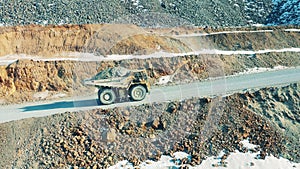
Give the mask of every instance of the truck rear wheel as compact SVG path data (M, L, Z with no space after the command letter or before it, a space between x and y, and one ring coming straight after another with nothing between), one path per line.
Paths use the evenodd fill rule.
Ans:
M99 90L98 93L98 95L100 103L104 104L105 105L111 104L115 102L116 96L115 92L111 89L102 89L104 90Z
M139 101L143 100L146 96L146 92L147 94L145 87L141 85L137 85L137 86L132 87L130 91L130 96L133 101Z

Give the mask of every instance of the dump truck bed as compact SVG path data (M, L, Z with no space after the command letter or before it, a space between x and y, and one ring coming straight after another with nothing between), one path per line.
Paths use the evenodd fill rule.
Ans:
M127 88L129 83L130 83L131 79L130 78L122 77L119 77L115 78L108 79L92 80L85 80L84 83L85 85L96 86L105 86L112 87L123 88Z

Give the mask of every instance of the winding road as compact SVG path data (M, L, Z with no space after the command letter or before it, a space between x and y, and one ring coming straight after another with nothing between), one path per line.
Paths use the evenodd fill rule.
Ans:
M241 75L224 77L216 79L212 79L204 81L172 86L154 87L151 89L151 93L147 96L145 100L138 102L128 102L116 103L111 105L99 106L97 100L96 92L93 96L66 98L58 100L52 101L37 102L20 104L3 106L0 107L0 123L32 117L40 117L70 111L78 111L99 108L106 108L119 107L144 104L144 103L161 102L173 100L181 100L196 97L204 97L220 95L228 95L237 92L244 92L248 90L254 90L265 87L278 86L286 85L291 83L300 81L300 67L292 68L280 70Z

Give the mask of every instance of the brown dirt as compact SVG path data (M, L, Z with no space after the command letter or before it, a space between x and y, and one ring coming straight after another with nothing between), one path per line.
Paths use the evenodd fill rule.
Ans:
M283 156L299 163L300 158L295 151L291 151L289 145L299 145L298 140L292 139L298 135L292 136L288 135L283 131L278 129L277 122L271 119L261 111L253 111L250 106L252 104L259 105L255 108L264 109L265 105L260 102L261 97L250 97L252 96L267 94L266 100L270 100L276 105L280 105L281 100L275 99L279 96L275 91L282 92L282 98L297 98L299 84L292 84L287 87L261 89L252 93L236 94L222 98L195 98L177 102L148 104L136 106L103 110L99 109L82 112L66 113L41 118L29 119L0 124L2 138L11 142L0 142L0 151L8 153L1 157L0 168L7 168L15 167L20 168L47 168L86 167L104 168L124 159L130 160L135 166L146 159L157 159L163 154L171 155L176 151L183 151L192 155L192 161L183 161L182 163L198 164L208 156L215 155L224 149L227 153L235 150L246 151L239 142L247 137L251 143L259 145L261 150L260 158L264 158L266 155ZM294 117L298 116L294 108L299 107L297 100L289 103L287 108ZM267 109L269 114L280 114L280 109ZM299 121L288 119L294 124L299 125ZM294 129L290 125L286 125L285 130Z
M180 41L176 39L164 36L165 37L161 37L156 35L135 35L123 40L122 40L115 45L110 49L110 54L116 53L121 54L150 54L160 50L167 52L176 53L182 53L191 52L191 49L186 45Z
M81 79L89 78L90 74L94 74L97 73L96 69L97 63L84 63L76 65L78 69L83 71L81 72L74 72L76 71L74 62L68 61L38 61L24 60L20 60L6 67L2 67L0 74L0 89L1 97L7 99L6 102L9 103L15 103L37 99L33 95L34 93L39 92L49 91L53 93L64 93L68 95L73 94L73 91L82 92L78 89L86 89L82 85ZM80 76L79 79L76 75Z
M176 42L176 40L166 37L160 37L160 36L148 33L143 29L133 25L114 25L104 24L102 25L75 25L53 26L33 26L1 27L0 34L0 48L2 49L0 52L0 56L3 56L13 54L19 54L36 55L44 57L49 57L58 56L62 53L69 52L90 52L97 55L100 54L106 55L110 52L115 53L120 53L116 48L110 51L111 48L121 41L130 37L137 35L142 35L149 34L143 38L149 43L142 44L134 43L130 43L130 45L137 45L136 49L140 48L149 50L158 51L157 46L158 45L162 46L164 50L169 51L167 52L177 51L176 46L170 46L170 42ZM180 44L183 49L189 49L184 44ZM130 47L134 49L134 46ZM153 43L155 44L148 44ZM136 51L129 51L134 52Z
M157 51L164 50L168 52L181 52L190 51L190 46L189 41L194 40L191 38L176 40L170 37L177 34L202 33L232 30L247 30L274 29L273 33L247 33L227 34L213 35L205 37L200 37L195 40L199 44L198 48L217 47L217 49L235 50L240 49L244 49L248 50L253 49L264 49L298 47L300 43L297 32L284 32L285 27L242 28L213 29L211 28L195 28L191 27L183 28L157 29L145 29L132 25L92 24L94 25L74 25L52 26L38 26L34 25L10 27L1 27L0 34L0 56L4 56L12 54L19 54L36 55L44 57L58 57L61 53L70 52L87 52L105 55L113 53L116 54L132 54L140 52L151 53Z

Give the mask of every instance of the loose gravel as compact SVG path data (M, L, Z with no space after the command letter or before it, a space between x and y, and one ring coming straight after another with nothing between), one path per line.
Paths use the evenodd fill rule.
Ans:
M0 24L5 25L13 25L36 24L46 25L51 24L57 25L64 24L79 24L102 23L133 23L145 27L172 27L182 25L211 26L244 26L248 24L259 23L264 23L268 15L272 9L272 0L251 0L243 1L229 0L223 1L219 0L215 1L205 0L188 1L174 0L149 1L147 0L132 1L126 0L113 0L109 1L91 0L87 1L75 0L68 1L64 0L53 1L49 0L30 0L26 1L18 0L14 1L4 0L0 2Z

